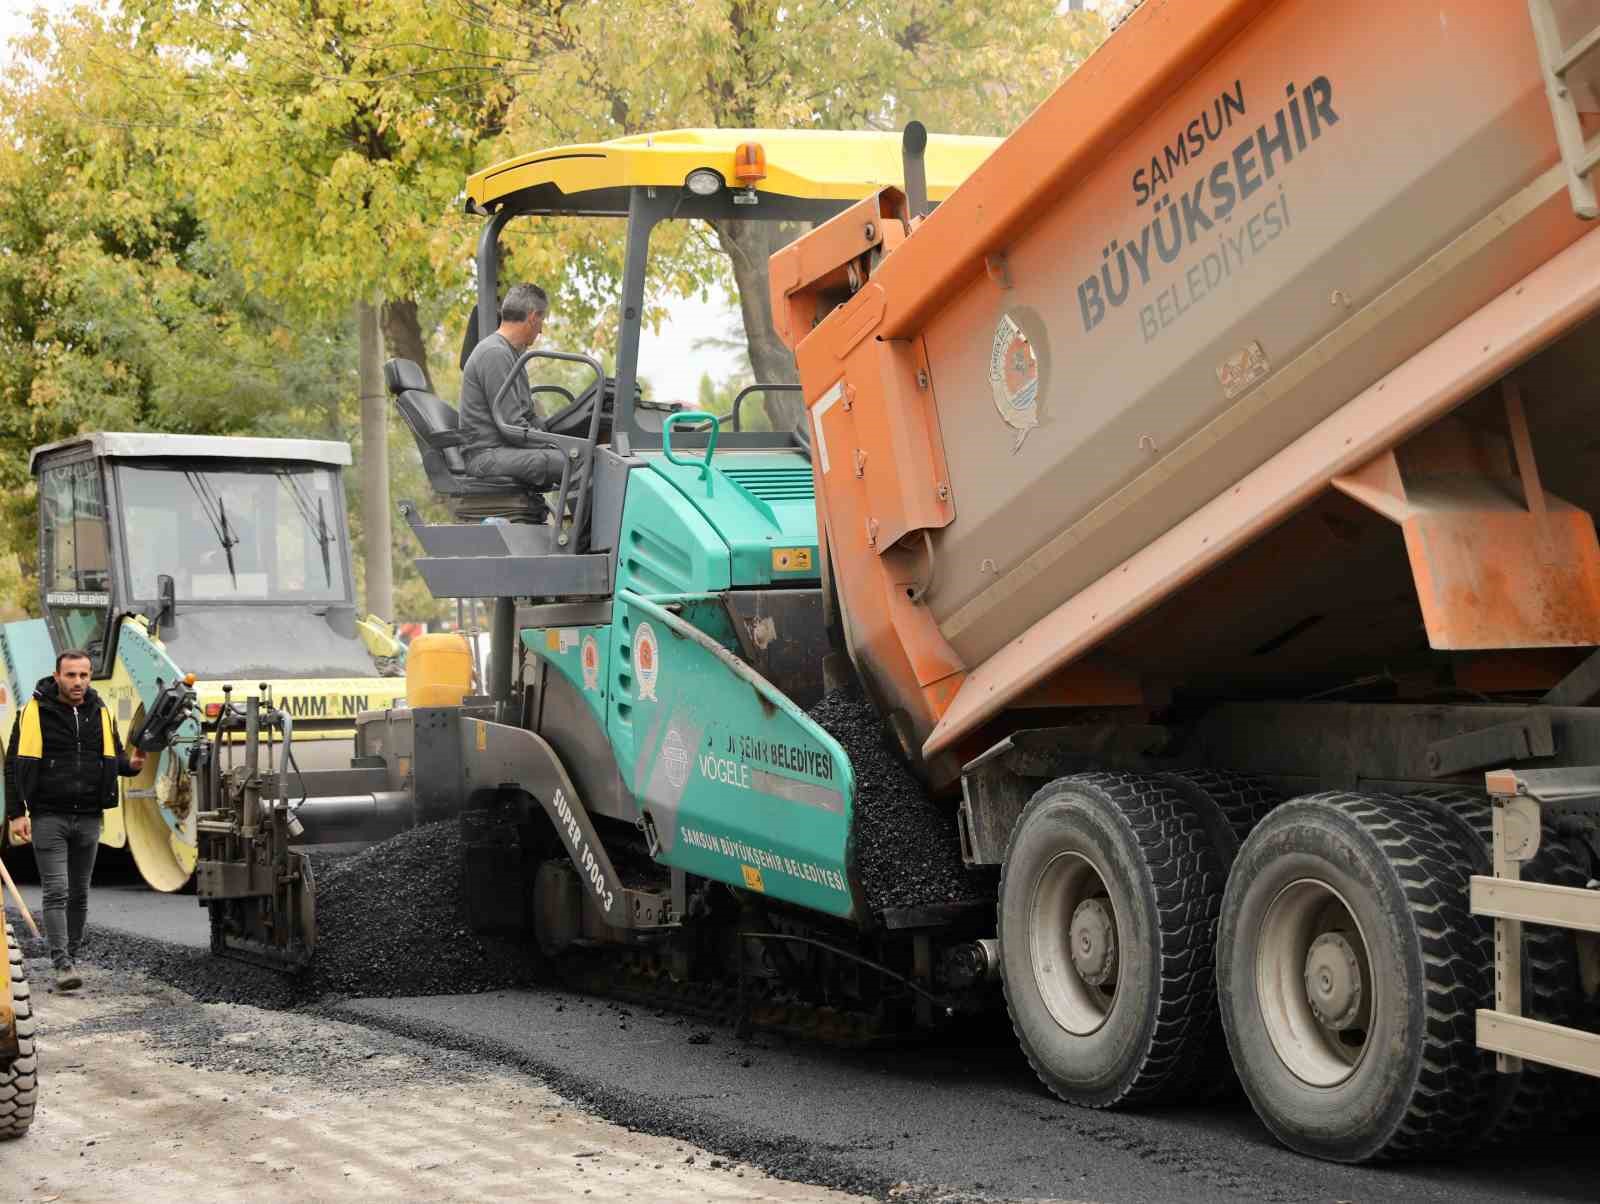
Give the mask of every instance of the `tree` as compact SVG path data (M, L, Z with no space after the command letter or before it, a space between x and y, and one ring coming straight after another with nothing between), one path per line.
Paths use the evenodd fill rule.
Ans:
M376 0L218 0L174 6L166 0L131 0L122 11L133 46L114 66L127 90L144 98L161 115L167 151L208 228L231 249L241 273L263 294L321 321L357 312L375 294L388 298L378 322L360 322L363 455L386 450L387 397L372 376L380 328L391 351L429 367L419 318L418 296L463 287L468 257L451 253L467 241L466 223L449 217L481 136L493 128L498 91L491 73L473 62L480 34L438 6ZM384 549L389 511L386 465L381 459L363 465L365 526ZM393 614L387 566L375 565L367 576L369 609Z
M468 0L432 5L375 0L216 0L173 6L169 0L130 0L124 11L146 61L126 74L170 115L173 153L184 155L200 213L247 264L252 279L270 294L341 309L375 292L388 297L383 326L390 349L429 367L417 302L448 295L465 305L475 222L459 214L459 184L470 170L522 149L685 126L895 129L912 115L951 132L1005 133L1096 45L1103 29L1095 16L1061 14L1053 0ZM715 244L673 231L661 234L648 321L674 296L727 284L743 312L752 363L761 379L792 379L792 361L773 333L765 274L768 256L799 230L752 222L717 222ZM563 334L592 350L609 349L616 316L607 309L620 273L620 231L604 222L545 222L518 232L506 272L552 283Z
M343 347L327 331L306 325L251 290L204 226L166 158L141 106L100 65L125 45L114 27L87 9L33 32L0 87L0 380L0 490L4 491L5 548L19 558L12 602L36 611L33 576L37 548L35 502L28 474L28 448L88 430L166 430L194 433L290 433L319 409L328 380L338 380Z

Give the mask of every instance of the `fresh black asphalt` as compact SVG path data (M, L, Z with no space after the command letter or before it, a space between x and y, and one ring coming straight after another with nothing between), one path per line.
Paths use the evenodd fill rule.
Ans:
M326 1014L519 1067L616 1122L692 1140L794 1179L886 1195L900 1183L899 1197L1086 1200L1106 1202L1391 1201L1467 1204L1504 1200L1592 1202L1600 1197L1600 1145L1592 1134L1441 1164L1391 1167L1342 1167L1301 1158L1276 1146L1241 1100L1195 1109L1105 1114L1066 1107L1044 1092L1003 1030L970 1031L960 1042L865 1051L836 1049L760 1035L743 1041L731 1031L653 1009L542 988L427 997L327 1000L309 1006ZM96 891L90 923L100 929L97 956L117 965L145 965L163 979L195 974L205 917L192 896L141 896L136 905L117 891ZM268 987L264 980L231 978L227 966L205 971L231 995ZM283 1006L289 998L263 998L266 1006Z

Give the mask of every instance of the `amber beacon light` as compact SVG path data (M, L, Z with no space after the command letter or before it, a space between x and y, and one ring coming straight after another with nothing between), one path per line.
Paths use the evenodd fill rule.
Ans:
M739 186L752 187L766 177L766 161L764 149L759 142L743 142L736 147L734 158L734 177Z

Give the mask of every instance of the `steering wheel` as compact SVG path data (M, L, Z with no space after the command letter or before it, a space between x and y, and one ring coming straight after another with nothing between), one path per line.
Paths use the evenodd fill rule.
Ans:
M587 434L591 414L597 395L601 397L603 405L601 431L607 430L615 407L616 383L614 378L607 377L600 381L592 382L568 405L544 421L545 429L555 433L583 436ZM640 389L635 383L635 401L639 401Z
M571 391L562 386L554 384L543 384L531 388L531 395L536 398L540 393L552 393L565 397L566 405L560 413L564 413L574 404L575 399Z

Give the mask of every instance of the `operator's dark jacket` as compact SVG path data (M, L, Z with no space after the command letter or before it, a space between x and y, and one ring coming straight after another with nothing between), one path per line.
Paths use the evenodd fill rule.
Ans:
M54 676L41 678L30 701L20 710L11 731L5 759L6 819L16 819L28 813L97 813L118 805L118 777L136 774L121 747L115 724L99 695L91 687L77 708L61 701Z

